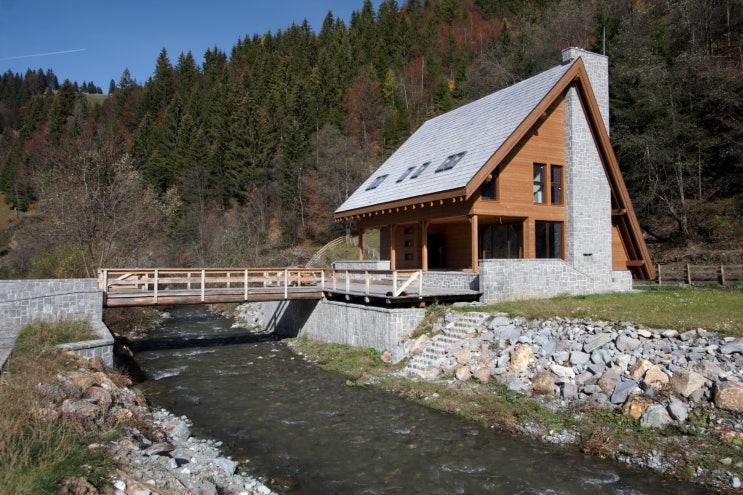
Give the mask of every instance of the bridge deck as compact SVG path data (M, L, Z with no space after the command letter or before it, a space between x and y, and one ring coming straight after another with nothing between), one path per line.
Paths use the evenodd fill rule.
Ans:
M425 305L432 302L473 301L479 299L480 293L472 290L443 289L434 287L423 287L422 271L369 271L298 269L290 268L282 269L261 269L103 269L99 271L99 288L105 292L104 307L140 306L287 300L300 299L317 300L325 298L372 304L399 305Z

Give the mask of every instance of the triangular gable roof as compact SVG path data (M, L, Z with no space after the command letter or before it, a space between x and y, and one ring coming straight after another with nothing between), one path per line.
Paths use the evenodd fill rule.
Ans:
M335 212L336 220L399 206L426 201L430 198L470 197L499 163L507 156L554 103L574 83L599 152L611 190L611 198L618 225L635 272L642 279L654 279L654 269L636 216L583 62L579 57L564 65L555 67L533 77L427 121L354 192ZM452 154L467 152L454 168L437 173L436 169ZM417 167L426 162L431 163L419 177L397 180L411 167ZM376 188L369 189L370 185L382 175L388 176Z
M559 66L427 121L380 166L336 211L336 216L346 217L356 210L452 191L452 196L461 195L463 190L483 166L527 118L569 69L571 65ZM466 152L460 162L452 169L442 172L434 172L449 155ZM396 182L410 167L417 167L426 162L431 163L419 177ZM376 188L367 190L376 178L386 174L387 178Z

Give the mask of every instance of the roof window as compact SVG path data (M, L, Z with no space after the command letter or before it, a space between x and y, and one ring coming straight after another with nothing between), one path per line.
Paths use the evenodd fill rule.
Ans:
M388 173L383 175L377 176L369 186L365 189L366 191L375 189L388 177Z
M459 153L448 156L444 161L434 172L440 172L452 169L462 158L466 153L465 151Z
M426 169L430 164L432 162L428 161L430 162L426 162L419 166L417 170L409 177L412 179L414 179L421 175Z
M416 167L409 167L397 180L396 182L399 183L403 181Z

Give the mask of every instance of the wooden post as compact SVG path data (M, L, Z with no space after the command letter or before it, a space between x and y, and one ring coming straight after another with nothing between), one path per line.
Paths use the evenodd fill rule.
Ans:
M692 284L691 269L690 264L687 263L686 265L687 277L687 284L690 285Z
M396 240L395 235L396 227L394 224L389 226L390 234L390 270L396 270Z
M474 214L469 216L470 221L471 225L471 259L472 271L477 274L479 270L478 255L478 247L479 241L478 230L478 215Z
M155 305L157 305L158 299L158 271L156 268L154 271L154 294L153 301Z
M246 301L248 300L248 296L249 278L248 269L244 269L244 300Z
M428 252L427 231L429 222L425 220L420 222L420 229L419 227L421 237L420 241L421 251L421 269L424 271L428 271Z
M359 229L358 244L358 259L359 261L363 261L364 257L364 251L363 247L364 237L364 231L363 229Z
M657 264L657 268L658 284L660 287L662 284L662 274L661 265L659 264Z
M720 284L724 286L726 282L725 281L725 270L724 265L720 265Z
M201 302L205 302L205 269L201 269Z

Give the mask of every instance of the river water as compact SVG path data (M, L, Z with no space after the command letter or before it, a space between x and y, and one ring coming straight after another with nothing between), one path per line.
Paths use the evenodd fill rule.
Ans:
M208 313L200 306L170 308L173 318L164 321L148 338L134 345L135 360L148 379L141 384L154 404L192 419L194 435L223 441L225 453L240 461L248 459L247 470L280 493L309 495L320 494L629 494L676 495L706 493L693 485L665 481L650 472L579 455L563 453L504 434L464 423L449 415L430 410L374 388L348 387L344 378L321 370L292 353L284 343L239 329L230 329L232 321Z

